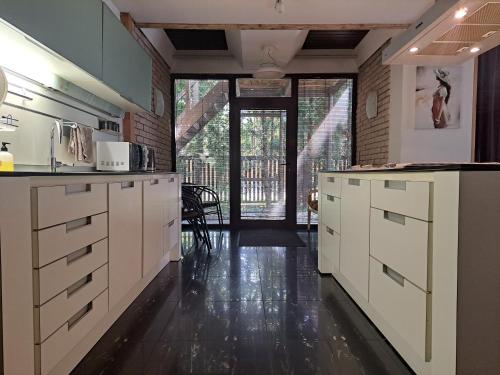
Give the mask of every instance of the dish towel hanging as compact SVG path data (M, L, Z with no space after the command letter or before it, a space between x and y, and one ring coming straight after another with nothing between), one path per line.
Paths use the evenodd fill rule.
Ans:
M93 129L89 127L77 125L75 128L71 128L69 144L68 151L75 156L75 161L82 161L88 163L92 163L93 159L93 146L92 137Z

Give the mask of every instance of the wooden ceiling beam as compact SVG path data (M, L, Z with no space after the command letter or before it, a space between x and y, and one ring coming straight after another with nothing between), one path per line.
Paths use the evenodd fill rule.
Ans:
M411 25L407 24L390 23L392 24L369 23L357 24L202 24L180 23L158 23L136 22L136 25L141 28L181 29L200 30L363 30L386 29L406 29Z

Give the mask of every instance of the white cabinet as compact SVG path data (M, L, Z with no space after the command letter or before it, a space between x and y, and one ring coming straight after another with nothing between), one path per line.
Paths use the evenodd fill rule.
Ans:
M357 178L342 178L341 224L342 231L341 235L340 256L340 271L363 298L368 299L368 281L369 259L369 241L370 219L370 181Z
M111 308L124 297L127 293L142 277L142 181L133 181L128 181L109 184L109 303Z
M160 261L164 255L163 244L164 240L165 206L165 194L163 190L164 184L160 183L161 179L157 178L143 181L143 266L142 273L143 277L148 274Z

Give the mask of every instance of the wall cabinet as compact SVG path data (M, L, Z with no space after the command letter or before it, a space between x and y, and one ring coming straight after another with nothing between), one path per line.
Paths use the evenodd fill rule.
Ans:
M103 57L102 61L103 67L103 81L127 99L139 105L143 108L149 111L151 110L152 86L152 61L150 57L146 52L136 41L115 16L107 6L103 4L102 23L103 21Z
M112 307L122 299L142 277L142 181L135 181L134 180L109 184L109 299L110 307Z
M101 79L102 75L103 42L102 33L102 0L46 0L42 1L22 0L0 0L0 17L45 46L71 61L95 77Z

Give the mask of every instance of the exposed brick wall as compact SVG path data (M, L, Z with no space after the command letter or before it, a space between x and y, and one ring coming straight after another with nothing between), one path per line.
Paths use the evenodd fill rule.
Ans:
M153 64L153 90L157 88L162 91L165 101L165 114L161 117L154 114L145 113L127 113L124 120L124 138L126 141L139 143L155 148L156 165L157 169L163 171L172 171L171 143L171 129L170 68L162 57L149 41L139 28L138 29L130 16L125 13L121 15L121 20L134 37L139 43L149 54L152 58ZM153 93L152 91L151 97L153 112L154 106Z
M386 65L382 65L382 50L386 47L387 43L359 67L358 82L358 97L356 121L356 140L357 164L370 164L379 165L387 163L388 159L389 131L390 80L390 66ZM368 93L375 89L378 93L378 115L372 119L368 119L366 112L366 100Z

